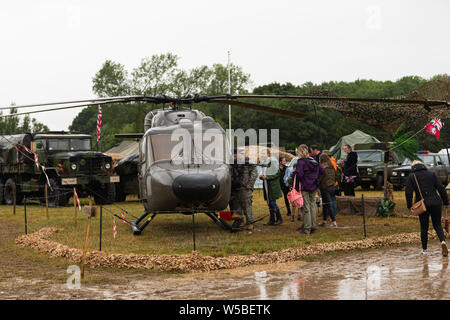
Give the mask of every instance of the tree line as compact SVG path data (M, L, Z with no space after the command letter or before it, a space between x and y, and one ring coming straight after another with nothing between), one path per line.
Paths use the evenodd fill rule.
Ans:
M227 66L222 64L206 65L186 70L178 66L179 57L171 53L164 53L142 59L139 65L131 70L127 70L123 64L109 60L105 61L92 80L94 93L100 97L131 95L165 95L179 97L196 94L205 95L223 95L228 93L228 79ZM346 117L336 111L312 106L305 103L288 100L273 100L255 99L253 102L263 105L305 113L309 116L304 119L295 119L236 107L232 107L232 128L253 128L280 129L280 145L288 149L293 149L301 143L316 144L323 149L329 148L336 143L341 136L349 134L358 129L374 136L383 141L393 141L394 137L388 133L352 118ZM307 95L315 92L327 90L345 97L374 98L402 97L417 89L428 81L449 75L437 75L428 80L418 76L406 76L394 81L381 81L360 79L351 82L331 81L318 84L307 82L300 85L289 83L280 84L276 82L252 88L251 76L239 66L231 64L231 94ZM113 134L143 132L144 115L152 109L162 107L146 103L108 104L102 107L102 129L101 148L104 152L122 141ZM21 121L16 117L11 118L0 118L0 133L17 133L27 131L46 131L47 127L28 117ZM96 135L97 107L90 107L82 110L74 119L68 130L91 134L94 140ZM444 124L439 140L424 131L417 137L419 148L435 151L445 147L450 138L450 127ZM219 122L224 128L228 128L228 105L200 103L194 106ZM397 134L420 130L405 124Z

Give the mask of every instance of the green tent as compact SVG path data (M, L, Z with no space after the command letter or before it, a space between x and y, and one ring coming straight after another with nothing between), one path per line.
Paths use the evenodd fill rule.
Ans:
M355 144L369 143L376 142L381 142L376 138L359 130L356 130L351 134L341 137L337 143L337 144L331 147L330 150L331 155L337 160L345 160L346 156L347 156L343 149L344 145L348 144L353 148Z

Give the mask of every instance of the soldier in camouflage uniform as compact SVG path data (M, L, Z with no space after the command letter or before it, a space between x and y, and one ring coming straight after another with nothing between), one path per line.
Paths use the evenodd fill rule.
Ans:
M233 215L233 227L238 228L244 221L244 216L245 214L247 229L252 231L254 219L252 208L252 204L253 196L252 196L254 184L257 178L257 170L256 165L249 163L249 159L245 157L245 149L239 149L237 152L237 163L232 164L232 192L230 201L230 205Z

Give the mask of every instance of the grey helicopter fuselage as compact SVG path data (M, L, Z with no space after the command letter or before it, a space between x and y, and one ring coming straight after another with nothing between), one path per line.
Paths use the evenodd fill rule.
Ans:
M224 210L227 206L230 198L231 188L231 179L229 166L225 160L229 157L226 145L225 132L221 126L211 118L199 111L186 108L156 109L146 115L144 125L145 133L140 143L140 156L138 168L139 192L147 213L167 213L180 212L185 213L202 211L209 212ZM206 136L210 136L213 131L215 150L211 153L211 143L202 139Z

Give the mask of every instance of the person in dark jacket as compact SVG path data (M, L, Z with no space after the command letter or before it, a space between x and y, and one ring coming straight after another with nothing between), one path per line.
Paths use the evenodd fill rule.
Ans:
M317 145L313 145L309 148L311 149L311 153L310 153L312 158L318 162L319 162L320 155L322 154L322 153L320 149Z
M322 176L319 177L319 186L322 199L323 211L322 209L323 220L320 226L325 226L328 217L330 217L332 221L330 227L337 227L336 220L336 214L332 206L332 197L334 194L337 175L336 171L329 157L325 154L321 154L319 160L319 164L324 168L325 172Z
M344 163L342 182L343 182L344 196L355 196L354 187L355 189L355 182L354 182L358 175L357 168L357 162L358 160L357 153L352 150L351 146L347 144L344 147L344 152L347 153L347 157Z
M319 176L323 175L325 171L319 164L319 163L309 156L307 147L299 146L297 151L298 159L295 172L296 178L296 183L295 187L297 191L301 191L304 203L303 208L303 217L304 223L301 232L305 234L313 233L316 229L316 212L317 208L315 198L319 185Z
M425 204L427 210L419 216L421 231L422 253L426 254L427 250L429 218L431 216L433 227L441 243L442 251L443 256L448 256L448 251L447 246L445 241L445 237L441 223L441 219L442 201L446 207L449 203L448 197L445 188L433 171L428 171L424 164L416 159L412 164L412 171L408 178L405 191L406 200L408 209L411 209L412 205L413 191L415 192L415 196L416 202L422 200L421 193L423 196ZM437 195L436 190L437 190L441 198Z
M290 204L287 195L289 192L289 186L285 185L284 178L286 170L286 164L287 162L285 157L281 157L279 158L280 178L280 184L281 190L283 194L286 207L287 211L287 216L290 216L291 214Z

